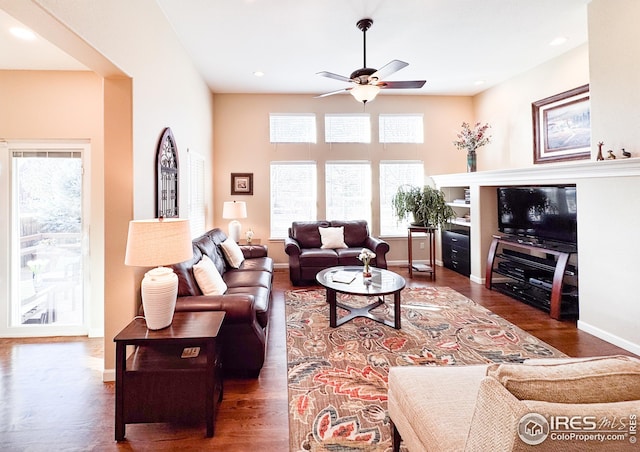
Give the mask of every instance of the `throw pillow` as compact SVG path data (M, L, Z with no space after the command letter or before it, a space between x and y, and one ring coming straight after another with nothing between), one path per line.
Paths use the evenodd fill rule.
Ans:
M326 249L348 248L344 241L344 227L340 227L325 227L327 228L320 227L318 228L320 233L322 243L321 248Z
M510 392L520 400L534 400L561 403L590 403L615 402L640 399L640 360L625 356L610 356L608 357L598 357L572 362L561 360L556 364L534 364L530 365L514 364L504 364L488 366L487 376L495 378Z
M193 267L194 276L199 287L204 295L221 295L225 293L227 289L227 286L222 277L216 268L212 260L208 256L203 255L202 259L196 264Z
M241 249L235 241L231 238L227 238L221 245L226 258L230 266L234 268L239 268L244 260L244 256Z

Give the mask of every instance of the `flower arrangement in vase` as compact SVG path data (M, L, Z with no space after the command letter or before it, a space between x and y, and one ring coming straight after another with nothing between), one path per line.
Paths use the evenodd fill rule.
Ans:
M371 277L372 275L370 269L370 263L372 258L376 257L376 254L367 248L363 248L359 254L358 259L364 264L363 275L365 277Z
M462 131L457 134L458 139L453 141L454 146L458 149L467 151L467 172L476 172L476 150L481 147L489 143L491 136L487 134L487 130L491 127L487 124L481 125L481 123L477 122L472 129L470 124L466 122L462 122Z

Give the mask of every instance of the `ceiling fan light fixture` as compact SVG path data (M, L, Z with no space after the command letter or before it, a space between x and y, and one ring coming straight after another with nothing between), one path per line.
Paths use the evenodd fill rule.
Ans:
M376 85L368 85L357 85L350 90L349 92L357 101L365 103L374 100L380 90L380 87Z

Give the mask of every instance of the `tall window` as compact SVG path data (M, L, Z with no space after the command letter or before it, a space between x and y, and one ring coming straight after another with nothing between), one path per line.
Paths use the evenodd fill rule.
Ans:
M327 114L325 117L325 142L330 143L371 143L371 127L369 114Z
M316 143L316 119L315 114L310 113L286 114L272 113L270 116L270 143Z
M317 188L316 163L311 161L304 161L300 162L272 162L270 169L270 238L285 238L288 234L288 229L293 221L315 220L317 213L316 186Z
M369 162L363 161L333 161L325 164L326 216L328 220L340 219L349 220L363 219L370 223L371 219L371 167Z
M392 204L392 200L399 186L406 184L420 186L424 185L424 171L423 162L419 161L380 161L380 233L384 236L397 236L406 235L407 228L409 220L398 222L393 210Z
M423 124L424 122L422 114L379 114L379 143L423 143L424 139Z

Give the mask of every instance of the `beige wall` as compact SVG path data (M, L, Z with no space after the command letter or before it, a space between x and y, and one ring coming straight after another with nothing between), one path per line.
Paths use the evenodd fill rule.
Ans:
M91 289L88 326L91 333L101 335L103 330L104 314L104 256L101 235L98 231L103 230L104 216L104 205L102 201L104 192L103 155L103 105L102 78L91 72L47 71L0 71L0 139L11 140L90 140L90 155L85 156L85 161L90 163L90 189L92 200L89 207L90 211L85 213L85 219L92 231L97 233L90 236L92 252L90 256L91 276Z
M223 225L219 210L222 202L229 199L229 172L254 172L255 180L254 196L248 198L250 216L246 221L262 239L268 237L268 164L270 160L352 158L390 159L404 157L425 159L428 174L465 171L464 157L449 144L463 119L492 122L494 142L479 154L479 170L531 166L530 102L590 81L592 88L593 137L618 147L629 142L628 149L639 149L637 71L639 3L634 0L615 0L617 8L610 8L611 0L594 0L589 4L590 42L587 59L584 47L472 99L454 98L389 96L385 93L366 107L372 113L410 110L425 113L425 145L418 147L379 149L373 145L347 152L345 148L318 144L310 147L269 146L268 141L268 113L301 111L326 112L361 112L361 107L347 95L314 100L311 96L215 95L214 100L176 39L154 0L125 0L70 2L47 0L15 2L0 0L0 5L38 5L29 17L18 17L37 32L41 32L104 77L117 66L133 83L113 111L130 107L132 128L124 130L123 146L132 148L119 175L116 164L109 166L105 182L108 201L121 208L104 223L103 238L112 235L114 248L105 260L106 283L122 287L105 306L105 369L113 369L113 335L128 321L137 304L140 273L123 267L123 235L128 219L153 216L153 159L158 138L164 126L172 127L184 163L186 148L203 154L215 172L208 192L208 226ZM586 301L583 326L605 337L640 345L639 337L629 322L640 317L637 307L630 302L633 258L612 262L614 255L638 256L640 249L620 245L618 230L608 236L602 232L610 230L620 208L624 230L638 230L638 207L632 193L638 178L627 179L621 185L609 180L604 184L585 182L584 191L597 203L580 216L599 225L579 230L581 254L581 280L590 284L581 288L581 298ZM58 33L45 33L50 28L43 25L43 14L55 16L53 22L75 35L61 40ZM111 66L85 50L88 42ZM608 309L603 301L616 297L615 309ZM277 260L284 258L276 243L272 251ZM618 201L603 206L606 198L614 198ZM630 196L627 209L620 200ZM114 90L128 89L115 82ZM123 176L124 189L116 182ZM211 155L215 144L215 162ZM586 202L580 198L581 210ZM402 245L392 248L402 251ZM597 247L613 250L604 252Z
M606 149L614 149L619 156L623 147L632 152L634 158L640 157L640 90L636 89L640 69L640 32L635 25L640 19L640 2L633 0L593 0L589 5L589 43L474 97L474 109L478 120L492 123L493 143L479 152L478 170L531 169L531 172L515 172L513 179L499 172L495 179L512 183L576 183L578 196L578 228L580 313L579 328L636 353L640 353L640 330L636 327L640 312L635 281L640 245L635 233L640 227L640 202L633 194L640 185L640 173L616 168L622 177L603 177L612 174L611 165L601 164L602 176L590 167L582 168L589 176L562 171L559 177L547 174L542 178L536 177L535 170L548 170L555 166L560 171L567 163L533 165L531 102L589 83L591 93L592 161L597 153L597 143L604 140ZM485 256L491 233L495 232L495 222L482 221L481 236L474 241L481 250L480 256ZM483 277L484 260L474 267L477 278ZM491 176L480 176L482 185L492 186Z
M637 287L638 261L640 254L640 242L637 233L640 229L640 201L635 194L640 186L640 174L623 178L608 178L586 181L578 187L579 219L580 278L581 328L612 342L617 343L640 354L640 332L637 319L640 319L640 306ZM600 141L605 143L605 149L613 149L619 156L621 147L631 151L636 159L640 156L640 91L637 84L640 71L640 29L636 26L640 20L640 2L633 0L593 0L589 5L589 19L592 122L592 148ZM585 203L592 208L583 210Z
M481 93L474 97L474 107L477 121L491 123L492 142L478 152L478 171L533 166L533 148L532 113L531 104L536 101L589 83L589 45L584 44L550 61Z
M104 94L109 97L105 103L105 184L103 204L107 210L101 241L106 248L104 265L105 283L105 368L109 373L114 367L113 336L130 321L139 303L139 284L144 270L124 267L124 255L128 220L155 217L155 159L157 143L165 127L171 127L178 146L181 165L181 214L186 216L186 174L187 150L201 154L205 159L207 173L205 179L210 182L213 150L213 110L211 93L177 39L155 0L124 0L69 2L42 0L14 3L0 0L0 5L28 26L106 78ZM212 185L206 185L207 205L212 206ZM208 211L207 225L212 226L213 211Z
M222 220L220 207L224 201L236 199L247 202L248 218L242 221L244 231L250 227L263 240L269 238L269 166L271 161L312 160L318 163L318 218L324 218L324 186L321 181L325 161L334 160L367 160L372 162L374 219L371 228L373 235L379 235L378 197L377 192L378 163L382 160L415 159L424 161L426 175L463 171L466 167L465 154L453 147L452 142L463 120L473 120L471 97L423 96L405 96L382 93L364 109L372 117L372 144L328 144L324 142L324 115L330 113L362 113L363 106L347 94L318 99L310 95L282 95L218 94L214 96L215 114L213 126L215 131L214 190L215 225L227 230L227 220ZM315 144L269 144L269 113L316 113L319 141ZM379 113L420 113L424 115L424 144L389 144L385 146L378 143L378 117ZM230 176L232 172L254 172L254 196L230 196ZM406 260L406 240L390 240L391 250L388 260ZM272 241L269 248L270 255L280 264L289 263L281 241Z

